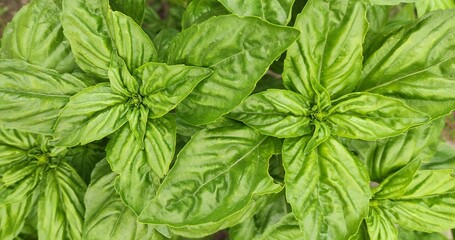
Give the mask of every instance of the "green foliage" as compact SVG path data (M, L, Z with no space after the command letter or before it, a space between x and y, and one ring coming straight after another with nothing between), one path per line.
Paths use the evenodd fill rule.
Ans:
M5 30L0 51L0 239L119 239L144 240L213 239L223 233L233 240L398 239L446 239L438 233L455 227L455 149L439 139L444 124L443 117L455 109L455 50L455 3L451 0L426 1L288 0L241 1L235 0L181 0L165 1L123 0L35 0L19 11Z

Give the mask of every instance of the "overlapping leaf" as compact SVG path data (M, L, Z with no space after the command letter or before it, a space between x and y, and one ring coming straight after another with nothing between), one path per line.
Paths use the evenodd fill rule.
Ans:
M182 28L185 29L193 25L198 24L210 18L211 17L228 14L228 10L217 0L194 0L190 2L190 3L183 14L182 19Z
M139 25L141 25L143 21L146 5L146 1L144 0L110 0L109 2L112 9L116 11L119 11L129 16Z
M233 15L226 15L212 18L198 25L193 26L183 31L173 39L169 47L169 63L183 63L189 65L209 67L213 70L213 74L197 86L194 90L177 108L179 117L184 119L189 123L197 125L206 124L214 121L231 110L241 102L248 94L252 92L256 83L266 72L269 66L297 37L299 33L295 29L273 25L253 17L240 17Z

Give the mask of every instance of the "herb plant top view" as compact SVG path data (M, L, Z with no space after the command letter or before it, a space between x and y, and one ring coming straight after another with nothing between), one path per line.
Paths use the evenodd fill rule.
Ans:
M162 240L166 239L299 240L376 240L447 239L455 225L455 149L440 138L446 116L455 110L455 0L161 0L33 0L20 9L4 30L0 51L0 240L21 239L58 240Z

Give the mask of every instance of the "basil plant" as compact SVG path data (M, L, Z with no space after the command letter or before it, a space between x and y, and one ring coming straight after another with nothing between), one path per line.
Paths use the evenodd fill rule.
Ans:
M69 239L106 240L222 239L243 240L447 239L439 233L455 228L455 150L440 139L445 116L455 110L455 8L454 0L251 0L179 0L167 1L121 0L33 0L18 12L4 30L0 52L0 239Z

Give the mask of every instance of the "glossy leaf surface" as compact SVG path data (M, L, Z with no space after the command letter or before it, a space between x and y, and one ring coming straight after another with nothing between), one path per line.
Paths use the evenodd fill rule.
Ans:
M333 134L338 136L355 139L370 140L376 140L382 138L395 136L407 130L412 127L423 124L429 120L429 117L425 114L410 108L402 102L398 100L376 94L364 93L353 93L345 96L336 103L334 107L330 109L328 120L332 129Z
M219 0L228 10L235 14L242 16L255 16L260 17L272 23L280 25L287 25L290 19L291 15L292 6L295 0L282 0L260 1L253 1L231 0Z
M242 104L229 113L228 117L230 117L243 122L249 126L254 128L266 135L284 138L297 137L312 133L312 128L310 125L311 120L310 105L310 100L306 99L301 95L287 90L281 90L269 89L271 90L252 95L244 100Z
M119 11L129 16L139 25L141 25L144 18L145 9L146 5L146 1L144 0L110 0L109 2L112 9L116 11Z
M369 215L365 220L367 227L370 240L380 240L384 239L397 240L397 230L393 222L387 212L384 212L381 208L371 207Z
M176 163L163 182L156 196L147 206L140 216L140 221L157 224L167 224L175 227L179 227L217 222L239 212L249 204L254 196L275 192L281 187L274 184L268 173L268 160L275 150L274 142L269 138L260 134L256 131L244 126L232 126L205 130L196 133L188 144L182 149L177 158ZM226 149L226 143L230 144L230 148ZM211 146L208 150L206 146Z
M271 63L296 39L299 33L295 29L273 25L253 17L240 17L233 15L226 15L212 18L198 25L186 29L174 38L169 47L169 62L173 64L182 63L189 65L209 67L213 70L213 74L198 85L194 90L177 108L179 117L194 125L206 124L214 121L231 110L252 92L256 83L266 72ZM203 40L199 36L204 36Z
M45 68L54 69L60 72L71 72L77 67L68 40L64 38L62 25L60 21L61 5L61 1L57 0L42 0L38 1L34 1L20 10L15 16L13 20L4 31L2 42L3 47L0 52L1 58L16 59L20 59L32 64L40 65Z
M5 240L10 240L14 239L20 232L24 224L26 218L30 211L31 203L31 199L29 198L22 201L11 204L3 205L0 206L0 216L2 216L0 219L0 239Z
M228 14L230 12L217 0L194 0L190 2L190 3L183 14L182 19L182 28L185 29L193 25L198 24L212 17L222 15Z
M312 151L305 155L304 150L311 137L303 137L292 139L285 139L283 146L283 165L286 172L285 177L287 201L291 204L294 215L298 220L303 233L303 239L345 239L356 233L361 221L367 215L370 195L369 182L366 170L360 161L349 152L335 139L329 138Z
M316 88L317 82L327 90L330 96L334 99L352 91L360 77L362 65L362 43L367 30L367 23L365 17L366 12L364 4L360 1L347 0L347 1L331 1L310 0L305 6L302 12L297 18L295 25L302 33L299 38L288 50L284 68L283 79L285 86L289 89L300 93L309 99L315 100L315 94L321 94L320 90Z

